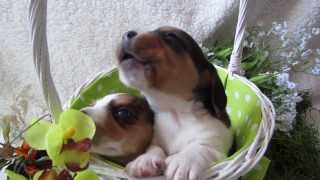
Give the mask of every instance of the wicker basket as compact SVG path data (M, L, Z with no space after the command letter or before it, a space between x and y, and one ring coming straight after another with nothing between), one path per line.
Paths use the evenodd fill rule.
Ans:
M242 45L246 24L246 20L247 0L240 0L239 14L234 46L228 70L217 67L220 78L223 79L227 78L228 85L226 91L228 98L228 112L232 122L232 126L236 132L237 152L226 160L213 165L203 173L202 179L232 180L240 178L248 180L250 179L257 180L263 178L268 165L268 160L263 157L273 133L275 117L274 107L268 98L251 82L245 78L236 74L241 74L240 65L242 50ZM30 17L32 29L32 34L34 58L34 63L43 89L43 93L48 107L53 117L57 118L62 111L60 100L52 80L50 69L46 35L46 22L47 0L31 0L30 11ZM77 90L65 107L70 108L79 109L87 105L93 101L108 94L115 92L122 92L139 93L126 87L119 81L116 69L109 72L103 72L96 75ZM102 161L101 159L93 157L93 162L90 167L95 170L101 176L108 176L124 178L128 178L121 167L113 163ZM249 105L248 108L239 110L239 103L233 103L232 98L237 98L242 95L243 92L244 101L255 102ZM231 109L237 109L238 111L231 112ZM164 179L164 177L159 177L155 179Z

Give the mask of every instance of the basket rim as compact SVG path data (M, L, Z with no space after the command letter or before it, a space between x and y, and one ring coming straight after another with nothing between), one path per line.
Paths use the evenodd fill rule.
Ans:
M218 69L224 71L229 77L239 79L243 83L247 85L257 96L260 101L261 105L261 111L262 115L258 130L256 136L253 141L249 146L243 148L241 152L232 159L222 161L212 166L203 173L203 179L210 179L214 178L218 180L233 179L240 177L247 173L258 164L267 149L269 143L273 134L275 125L275 111L274 107L272 103L266 95L264 95L256 85L246 78L237 74L229 72L228 70L220 66L214 65ZM64 106L64 109L70 108L70 107L75 99L77 97L89 86L96 80L102 77L107 76L117 71L117 68L113 68L108 71L102 71L95 74L81 85L73 94L69 99ZM111 170L108 167L108 175L116 177L121 177L128 176L124 173L120 173L118 168ZM92 168L99 169L98 165L97 167L92 166ZM100 170L99 172L104 173Z

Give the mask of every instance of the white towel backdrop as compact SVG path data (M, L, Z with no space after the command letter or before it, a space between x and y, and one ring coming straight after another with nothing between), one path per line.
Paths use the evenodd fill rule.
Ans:
M52 74L62 101L65 102L75 89L87 79L99 71L111 69L115 64L114 52L122 34L128 30L134 29L140 31L153 29L161 25L173 25L184 29L191 34L200 42L209 39L232 39L237 15L237 0L132 0L128 1L122 0L48 0L48 37ZM19 93L26 98L29 104L27 119L43 112L44 105L36 74L32 62L32 54L29 33L28 10L29 0L0 0L0 116L11 113L10 105L18 102L15 98ZM289 30L293 32L301 30L308 23L315 27L320 26L320 0L252 0L250 4L249 25L255 25L257 21L261 21L268 25L272 22L285 20L288 22ZM315 105L320 103L319 93L315 87L320 87L319 78L303 74L296 74L294 79L303 82L302 87L313 87ZM309 44L314 47L320 47L320 39Z

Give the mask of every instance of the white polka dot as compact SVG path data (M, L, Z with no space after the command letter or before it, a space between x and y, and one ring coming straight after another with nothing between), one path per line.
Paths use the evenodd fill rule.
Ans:
M251 96L247 94L246 96L245 94L245 100L248 104L251 100Z
M232 110L228 105L226 108L227 113L231 113L232 111Z
M235 98L238 99L240 98L240 94L237 90L234 94Z
M243 113L239 110L238 109L237 116L239 118L241 118L242 114Z
M258 124L253 124L251 127L251 131L255 131L254 132L257 130L258 126Z
M97 87L97 91L100 92L102 91L103 87L100 83Z

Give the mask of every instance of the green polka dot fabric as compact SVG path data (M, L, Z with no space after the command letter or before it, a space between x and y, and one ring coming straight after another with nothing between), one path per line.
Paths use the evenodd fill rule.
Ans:
M227 106L227 111L231 120L231 124L235 134L237 151L231 156L228 158L232 158L235 156L245 148L251 144L256 135L261 119L260 103L258 98L252 90L244 83L237 78L229 75L225 69L217 67L218 73L225 87L228 99ZM79 96L75 97L70 104L70 108L76 109L80 109L90 104L105 95L117 92L126 92L135 95L139 95L138 91L129 88L123 85L119 80L117 70L115 69L99 76L83 88ZM269 164L269 160L263 157L257 167L253 169L243 177L241 177L241 180L262 180L267 170Z

